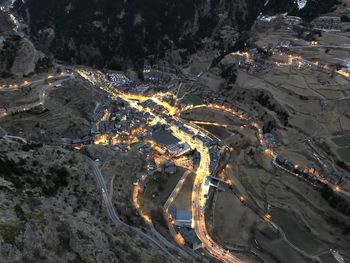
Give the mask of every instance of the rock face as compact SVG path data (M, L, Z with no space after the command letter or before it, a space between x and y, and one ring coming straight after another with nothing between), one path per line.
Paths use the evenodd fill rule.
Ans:
M29 40L25 39L23 39L17 53L10 71L11 71L12 74L19 76L27 75L35 71L36 65L36 64L40 58L44 57L40 52L36 50L34 46Z
M6 32L11 30L13 27L13 25L9 18L9 17L6 12L0 10L0 33Z
M24 39L13 31L14 25L10 19L10 17L7 12L7 6L11 3L9 2L0 3L0 22L0 77L6 78L14 75L18 76L22 76L34 72L36 63L40 57L39 53L34 46L28 39Z
M0 262L92 262L161 262L168 262L154 248L140 240L135 234L122 232L106 217L104 205L102 201L89 166L82 155L68 151L60 147L37 144L24 144L8 139L0 139L0 184L1 188L0 197Z

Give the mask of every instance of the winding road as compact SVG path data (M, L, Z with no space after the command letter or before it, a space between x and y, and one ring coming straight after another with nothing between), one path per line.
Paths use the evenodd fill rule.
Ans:
M116 213L112 202L108 196L107 191L107 187L101 172L98 166L95 161L88 157L86 159L91 168L96 181L97 185L101 191L102 197L104 201L108 217L123 231L131 231L138 235L143 241L154 246L155 247L159 248L163 255L172 259L173 262L181 263L181 261L171 253L158 241L153 238L145 233L140 229L129 225L123 222Z
M96 76L92 76L91 72L85 71L77 71L81 76L107 92L113 97L120 97L129 102L131 107L141 111L147 111L154 116L155 121L168 125L174 136L183 141L186 141L192 149L196 149L200 154L200 162L196 174L192 192L192 210L194 230L201 241L203 248L209 252L214 257L223 262L234 263L245 262L231 252L223 248L212 239L207 231L205 221L205 216L206 198L204 198L204 183L207 177L211 175L209 167L210 161L209 150L204 141L202 142L193 138L193 134L184 132L177 127L172 120L180 121L193 132L211 141L213 137L194 124L183 121L178 117L178 111L164 102L158 97L154 98L141 95L126 94L117 91L112 87L101 73L96 71ZM274 159L278 156L273 150L269 148L265 140L262 129L257 122L230 107L221 106L213 103L196 106L192 108L206 107L213 109L218 109L229 113L236 117L249 122L252 127L256 129L258 142L266 148L265 152ZM160 113L150 111L134 101L144 101L151 99L157 104L168 110L168 113ZM149 225L153 234L164 244L168 241L155 230L151 222ZM181 187L182 182L180 181L178 186L173 191L164 207L167 208L176 195L176 191ZM117 222L117 217L112 206L108 204L111 215L109 216ZM102 185L103 189L106 189L105 185Z

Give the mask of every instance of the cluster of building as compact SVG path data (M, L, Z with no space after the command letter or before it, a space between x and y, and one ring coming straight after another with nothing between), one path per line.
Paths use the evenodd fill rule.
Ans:
M164 172L175 173L176 172L176 168L175 166L175 171L172 170L169 172L169 170L164 171L164 163L160 163L155 161L154 154L154 150L155 152L154 146L152 142L144 142L140 141L140 142L134 144L134 145L138 150L138 151L142 156L142 160L146 161L145 162L144 169L145 167L145 173L136 175L134 179L133 184L139 186L141 191L145 191L150 178L157 180L158 173L156 172ZM170 166L168 167L171 169Z
M118 89L122 91L134 94L145 94L150 90L152 86L156 86L163 85L171 81L171 76L166 72L151 68L150 66L145 66L143 71L144 75L144 83L137 84L131 80L123 74L117 73L107 73L106 75L107 79L113 87Z
M201 247L202 243L197 236L193 228L193 218L192 211L183 210L179 210L174 206L169 207L170 218L171 222L178 227L179 232L188 246L195 250ZM209 191L211 186L218 188L218 183L220 179L216 178L217 177L208 176L205 181L203 185L204 198L207 198Z
M128 107L128 103L124 100L118 97L114 100L109 102L105 102L100 104L96 111L93 120L94 126L92 133L97 132L101 134L107 134L105 133L113 134L120 140L126 139L132 137L139 139L147 138L150 132L151 133L153 129L146 125L154 120L154 117L148 112L142 112L130 107ZM110 104L111 112L106 108ZM107 115L104 118L103 115Z
M143 157L142 159L145 160L145 165L144 167L146 171L144 174L138 175L134 178L134 185L138 185L141 191L145 191L150 178L157 181L160 176L164 176L165 173L171 175L177 173L177 168L174 162L166 156L161 155L161 157L157 159L155 152L158 152L158 146L151 145L151 143L141 143L144 144L139 147L139 151Z
M171 218L173 221L174 225L178 226L179 227L179 231L181 235L184 239L186 244L187 245L195 250L201 247L201 242L197 236L193 228L192 221L192 212L190 211L178 210L175 206L171 206L169 209L170 214Z
M147 110L143 112L130 107L126 101L118 98L113 103L115 107L112 112L108 114L108 121L100 121L103 117L105 113L105 109L109 102L101 103L97 109L93 121L96 127L92 132L111 132L115 133L118 139L134 137L140 142L139 152L142 153L146 162L146 173L137 176L134 181L134 184L139 186L141 190L145 190L150 177L157 171L165 173L172 174L176 172L176 167L174 163L170 161L159 164L155 162L153 152L155 149L162 155L168 154L171 157L177 158L193 151L188 143L184 142L189 140L194 141L197 146L208 149L209 157L209 173L203 185L204 198L206 198L212 185L212 176L214 176L222 153L225 147L223 142L217 139L207 136L203 130L189 125L184 121L170 116L167 109L152 99L138 102L138 105ZM192 227L192 211L179 211L174 207L170 207L169 211L174 224L179 227L179 232L185 240L186 244L194 249L200 247L201 243ZM315 164L311 164L306 168L298 166L280 155L277 155L275 159L276 163L289 171L302 177L314 184L320 183L319 178L324 177L321 173L321 168ZM242 122L250 122L252 119L248 116L247 111L243 110L240 106L234 105L225 98L208 92L207 94L203 94L205 104L213 104L235 114L242 119ZM143 94L148 91L149 86L145 85L135 85L127 78L121 74L107 74L107 77L113 86L135 94ZM152 143L145 143L140 141L151 138L152 133L160 129L165 129L170 130L175 134L180 135L182 141L165 145L152 145ZM263 54L256 50L252 50L249 56L239 56L240 65L259 71L267 69L270 65L261 64L259 59ZM162 84L164 80L163 73L146 67L144 71L146 81L157 84ZM279 144L272 134L264 134L263 138L265 147L270 148L274 148ZM339 172L334 172L325 178L334 184L339 184L342 180L344 175ZM154 116L149 112L157 112L157 115L165 122L154 124ZM198 151L194 151L193 156L193 162L199 162L201 157ZM80 141L90 141L92 137L80 138ZM163 98L162 102L167 100L167 98Z
M162 72L164 74L168 74L171 78L171 75L176 75L178 73L177 70L172 67L168 67L164 65L160 66L161 65L144 65L144 68L143 73L146 74L153 72L151 71L155 71Z
M278 142L275 136L271 133L265 133L264 136L264 141L267 148L276 148L278 146Z
M137 84L128 78L123 74L117 73L107 73L106 76L107 79L111 85L121 91L130 93L135 94L145 94L150 88L150 86L145 84Z
M154 161L152 154L152 148L150 143L138 142L138 143L134 145L137 147L139 152L143 157L142 159L145 160L145 166L146 172L143 174L136 175L134 179L133 184L139 186L141 191L145 191L148 181L149 183L150 176L153 176L158 169L157 165Z
M70 139L65 140L65 144L80 148L80 146L90 144L94 142L94 136L90 134L88 135L86 135L79 138L70 140Z
M174 123L179 131L180 131L189 135L190 135L192 140L196 141L196 143L201 145L209 150L210 162L209 167L211 175L213 173L214 173L218 165L220 157L224 149L224 144L221 140L213 139L205 135L200 131L194 131L196 130L190 128L184 123L180 121L174 121Z
M181 121L174 120L173 122L179 131L187 134L191 137L190 139L194 141L203 147L208 149L209 155L209 172L211 176L215 174L217 168L222 154L225 148L224 142L216 138L212 138L203 133L205 131L198 130L191 128ZM210 176L209 176L204 184L204 196L208 193L210 185ZM193 163L199 163L201 157L199 152L194 152L193 157ZM228 103L223 98L222 103ZM206 183L208 187L205 187ZM209 96L207 100L209 101ZM213 99L215 98L210 97Z
M337 185L341 183L344 177L344 175L342 172L336 171L327 175L322 174L322 170L320 166L314 163L310 163L307 167L304 167L296 165L291 161L285 158L281 155L277 155L275 159L275 162L287 170L297 175L302 177L311 183L315 185L322 183L322 179L324 179L335 185ZM321 180L319 179L322 178Z
M113 124L112 131L119 138L127 138L132 137L140 139L143 139L149 136L149 133L152 132L152 127L147 126L146 124L153 121L154 117L150 113L146 112L141 112L136 110L132 108L126 108L120 109L119 110L110 114L109 123Z
M109 105L110 101L110 99L106 99L99 104L95 110L92 120L92 124L91 133L94 134L98 133L99 131L99 121L102 117L104 113L104 109Z
M138 104L145 108L149 108L147 109L157 112L161 112L165 110L164 107L158 104L153 100L151 99L149 99L143 102L141 102Z
M151 70L147 71L146 69L146 73L144 70L144 79L145 81L150 83L159 85L164 84L170 81L171 79L169 75L161 71L155 70Z
M117 73L107 73L106 76L109 81L110 82L112 86L117 87L127 87L132 85L133 83L133 81L128 78L123 74Z
M219 140L214 140L210 142L205 143L209 150L210 161L209 166L209 170L211 174L214 174L218 166L220 157L223 149L225 145L224 145L223 141Z
M185 142L186 143L176 143L172 144L167 147L170 154L175 157L179 157L192 151L192 150L189 144Z
M224 109L239 117L240 119L248 124L251 120L251 116L248 115L248 110L245 109L241 106L230 101L226 98L222 96L218 95L214 95L210 92L205 92L201 95L203 95L204 101L205 104L208 105Z
M255 48L254 48L252 49L251 49L246 52L241 53L239 52L233 53L233 55L236 55L238 62L238 66L243 69L244 69L250 73L254 73L265 72L270 69L271 69L272 65L272 62L265 59L263 58L267 55L266 51L259 50Z

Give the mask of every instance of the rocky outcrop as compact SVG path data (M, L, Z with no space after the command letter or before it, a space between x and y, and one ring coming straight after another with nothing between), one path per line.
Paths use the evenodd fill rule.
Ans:
M0 77L4 77L16 76L21 77L33 73L37 71L37 67L39 60L45 57L42 52L41 52L36 49L31 41L27 39L9 32L4 34L0 34Z
M37 51L32 43L27 39L23 39L19 48L18 49L17 53L10 71L13 75L20 76L27 75L34 72L36 67L36 64L40 58L44 57L44 56L41 52Z
M101 194L96 185L89 166L83 156L60 147L43 145L34 143L24 144L8 139L0 138L0 185L1 189L0 200L0 262L56 262L60 263L73 262L138 262L142 263L151 262L168 262L154 248L147 244L131 233L123 233L107 218Z

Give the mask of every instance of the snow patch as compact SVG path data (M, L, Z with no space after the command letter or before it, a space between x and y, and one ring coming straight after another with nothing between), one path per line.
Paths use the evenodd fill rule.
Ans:
M269 22L277 18L277 16L263 16L261 13L258 17L258 20L262 21L266 21Z
M345 59L345 64L349 71L350 69L350 59L348 58L349 59Z
M300 10L304 8L306 6L307 2L307 0L296 0L297 6L298 4L298 9Z

